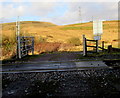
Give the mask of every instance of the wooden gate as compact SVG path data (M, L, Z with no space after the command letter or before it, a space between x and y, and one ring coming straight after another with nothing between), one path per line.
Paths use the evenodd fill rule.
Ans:
M104 50L104 41L102 41L102 47L99 47L98 44L98 40L91 40L86 38L84 34L83 36L83 56L86 56L88 51L87 52L87 47L91 47L95 48L95 51L96 53L99 52L98 48L102 48L100 49ZM91 46L87 45L87 41L90 41L95 43L95 46Z

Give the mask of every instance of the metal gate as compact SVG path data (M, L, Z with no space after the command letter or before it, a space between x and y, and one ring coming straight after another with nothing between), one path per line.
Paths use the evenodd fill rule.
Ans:
M17 40L18 38L17 43L17 58L21 58L28 55L31 51L33 56L34 52L34 37L20 36L18 36Z
M33 56L34 52L34 37L28 36L20 36L20 21L17 21L16 24L16 37L17 45L16 49L17 47L16 51L17 49L16 53L16 57L20 59L25 56L27 56L31 51ZM19 17L18 18L19 20Z

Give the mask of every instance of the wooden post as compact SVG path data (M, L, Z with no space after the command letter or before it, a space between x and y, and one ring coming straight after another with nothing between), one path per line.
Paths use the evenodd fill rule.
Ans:
M112 45L109 45L108 48L108 53L112 52Z
M86 56L87 54L87 45L85 35L83 35L83 56Z
M104 51L104 41L102 41L102 51Z
M32 37L32 55L34 55L34 37Z
M96 40L96 53L99 52L98 47L98 40Z

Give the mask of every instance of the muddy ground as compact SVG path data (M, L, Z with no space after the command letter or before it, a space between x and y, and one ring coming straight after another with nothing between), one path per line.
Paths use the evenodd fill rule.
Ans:
M120 52L118 53L110 53L106 52L92 53L87 53L89 54L85 57L83 57L83 53L82 51L74 52L68 52L64 51L66 52L54 52L42 53L39 55L31 55L24 57L21 59L16 59L16 57L14 57L11 59L7 60L3 60L2 63L7 64L7 63L11 63L12 61L12 63L16 62L14 63L20 62L35 61L61 61L76 60L105 60L109 59L107 60L115 59L119 59L120 61Z

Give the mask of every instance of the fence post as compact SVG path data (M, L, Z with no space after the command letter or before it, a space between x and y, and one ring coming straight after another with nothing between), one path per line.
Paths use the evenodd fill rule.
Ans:
M104 41L102 41L102 51L104 51Z
M85 35L83 35L83 56L86 56L87 54L87 45Z
M112 52L112 45L109 45L108 48L108 53Z
M34 55L34 37L32 37L32 55Z
M98 47L98 40L96 40L96 52L99 52Z

